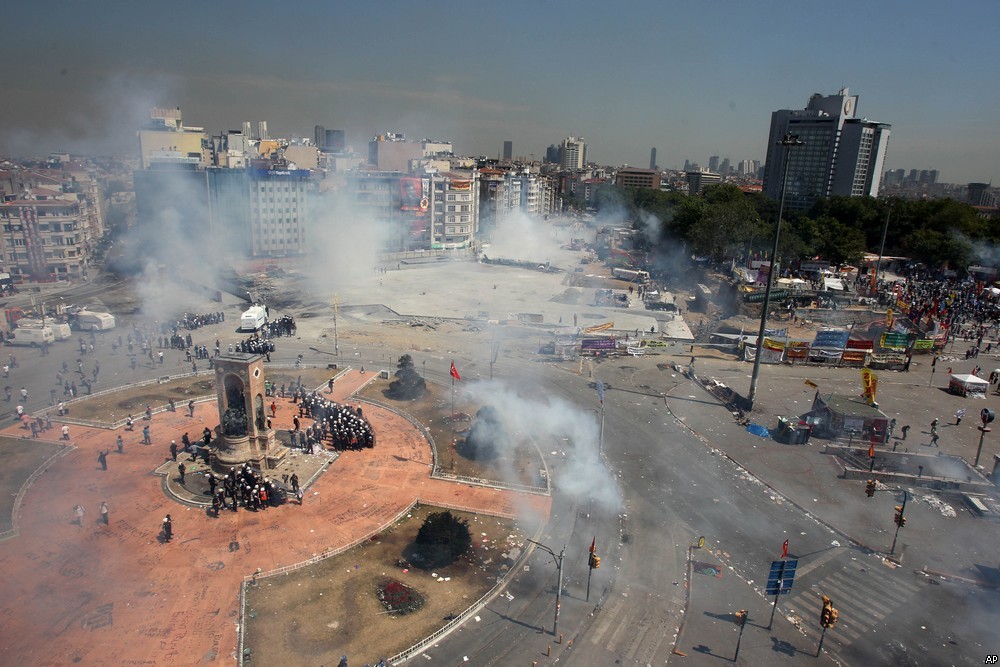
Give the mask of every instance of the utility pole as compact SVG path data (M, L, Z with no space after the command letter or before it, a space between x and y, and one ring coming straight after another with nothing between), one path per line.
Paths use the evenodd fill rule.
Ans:
M563 572L562 566L565 553L565 545L557 556L552 549L545 545L530 539L526 540L541 548L550 554L556 562L558 577L554 617L553 636L558 637L558 627L561 603Z

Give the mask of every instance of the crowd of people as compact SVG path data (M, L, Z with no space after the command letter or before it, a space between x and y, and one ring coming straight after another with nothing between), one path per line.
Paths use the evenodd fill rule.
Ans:
M241 503L245 509L254 511L265 510L269 507L274 507L284 502L286 495L285 490L274 481L256 471L247 463L238 469L234 467L225 475L208 474L209 489L212 500L212 511L217 518L221 510L228 509L236 513ZM292 474L292 487L297 496L300 490L297 475Z
M269 322L261 328L261 333L268 337L272 337L291 336L295 335L296 329L295 321L293 317L286 315Z
M234 352L265 355L268 361L270 361L270 354L275 351L275 345L270 341L263 337L254 334L249 337L234 344L229 344L229 352Z
M195 314L183 313L181 317L176 321L173 327L175 331L180 328L191 330L204 326L217 324L225 321L225 313L221 311L205 314ZM169 327L169 323L164 323L162 327ZM164 333L168 332L164 329Z
M955 338L969 334L971 339L977 339L980 346L983 338L991 328L996 334L1000 320L1000 294L995 293L988 285L968 279L929 279L916 274L901 280L891 281L882 280L878 282L878 300L881 305L898 307L902 303L909 319L926 330L933 331L939 325L947 330L950 337Z
M299 432L297 445L310 452L315 444L321 445L327 438L335 449L351 449L372 448L375 444L375 435L370 423L364 416L361 407L354 408L330 400L315 392L306 393L300 389L293 397L293 401L298 403L300 416L312 417L314 424L303 431L296 429L292 433Z

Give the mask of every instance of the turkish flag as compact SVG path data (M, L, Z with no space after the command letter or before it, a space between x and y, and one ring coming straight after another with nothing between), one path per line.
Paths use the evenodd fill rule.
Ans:
M596 536L592 539L592 543L589 549L589 553L594 554L596 551Z
M869 447L868 454L870 458L875 458L875 453L876 455L875 449L874 442L872 442Z
M789 543L790 542L786 539L783 543L782 549L782 553L781 558L785 558L787 555Z
M453 361L452 360L450 368L450 376L457 380L461 380L461 378Z

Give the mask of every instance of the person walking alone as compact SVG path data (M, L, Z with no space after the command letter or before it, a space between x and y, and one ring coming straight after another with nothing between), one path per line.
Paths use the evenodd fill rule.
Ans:
M168 514L163 518L162 524L163 538L165 542L171 541L173 532L172 525L172 520L170 514Z
M98 461L104 471L108 470L107 463L107 455L109 454L109 450L103 450L99 452Z
M106 501L102 501L100 507L100 514L102 522L107 526L109 525L109 510Z

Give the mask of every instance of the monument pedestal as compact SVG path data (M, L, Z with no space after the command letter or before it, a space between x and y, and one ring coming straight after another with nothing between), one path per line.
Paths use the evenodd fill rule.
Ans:
M217 377L216 387L220 419L219 433L211 460L212 470L225 474L232 468L249 464L259 470L266 470L279 464L288 453L287 448L276 440L275 431L267 426L267 417L264 403L265 383L263 359L260 355L239 353L224 353L213 359Z
M226 475L233 466L238 468L248 463L259 471L263 471L277 466L288 455L289 449L276 440L274 429L270 429L253 436L248 435L240 437L220 436L216 441L216 446L211 459L211 466L214 472Z

